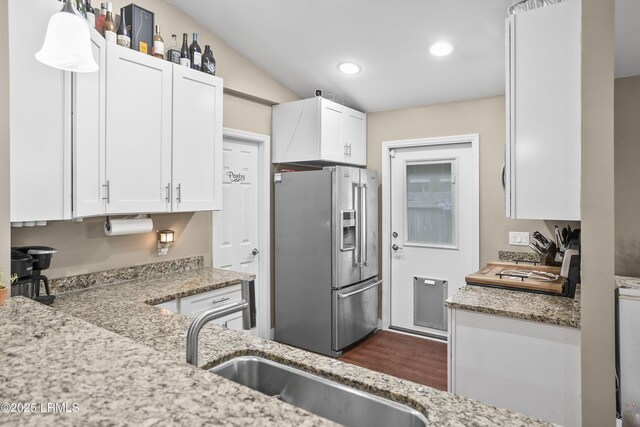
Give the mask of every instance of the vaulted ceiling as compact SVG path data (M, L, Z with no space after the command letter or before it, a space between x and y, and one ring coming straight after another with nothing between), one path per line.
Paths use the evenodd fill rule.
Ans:
M334 95L337 100L366 112L386 110L504 94L504 38L506 10L513 0L267 0L169 0L302 98L313 96L315 89L323 89L325 95ZM640 75L640 0L617 0L616 76ZM456 47L452 55L438 58L428 54L429 45L439 41L448 41ZM338 72L337 65L344 61L356 62L363 68L359 74L349 76Z

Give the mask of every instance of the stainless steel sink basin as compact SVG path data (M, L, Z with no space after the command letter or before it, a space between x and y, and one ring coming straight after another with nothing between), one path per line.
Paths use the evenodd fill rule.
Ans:
M260 357L247 356L235 358L215 367L210 371L243 385L333 421L349 426L427 426L427 419L421 414L412 408L349 387Z

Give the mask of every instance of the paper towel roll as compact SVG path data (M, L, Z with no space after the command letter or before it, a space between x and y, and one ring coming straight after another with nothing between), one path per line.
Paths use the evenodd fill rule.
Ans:
M146 233L153 231L153 221L149 218L135 218L133 219L112 219L105 221L104 228L105 234L108 236L113 236Z

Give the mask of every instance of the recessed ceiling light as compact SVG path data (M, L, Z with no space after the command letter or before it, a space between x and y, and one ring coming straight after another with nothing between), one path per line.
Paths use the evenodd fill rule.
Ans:
M438 42L430 46L429 51L431 55L439 57L450 55L454 51L454 47L451 43L447 42Z
M361 67L357 64L350 62L343 62L338 65L338 68L342 73L350 75L358 74L361 70Z

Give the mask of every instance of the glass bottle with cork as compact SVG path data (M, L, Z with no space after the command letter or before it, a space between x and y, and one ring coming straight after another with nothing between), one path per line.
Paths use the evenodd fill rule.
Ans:
M200 47L197 41L197 33L193 32L193 41L189 48L189 51L191 63L191 68L200 71L202 63L202 52Z
M117 43L117 39L116 28L112 12L112 3L107 1L106 9L107 7L106 17L104 21L103 28L103 35L107 43Z
M165 56L165 50L164 41L160 34L160 26L156 24L155 27L155 33L153 37L153 44L152 51L154 56L163 60Z

